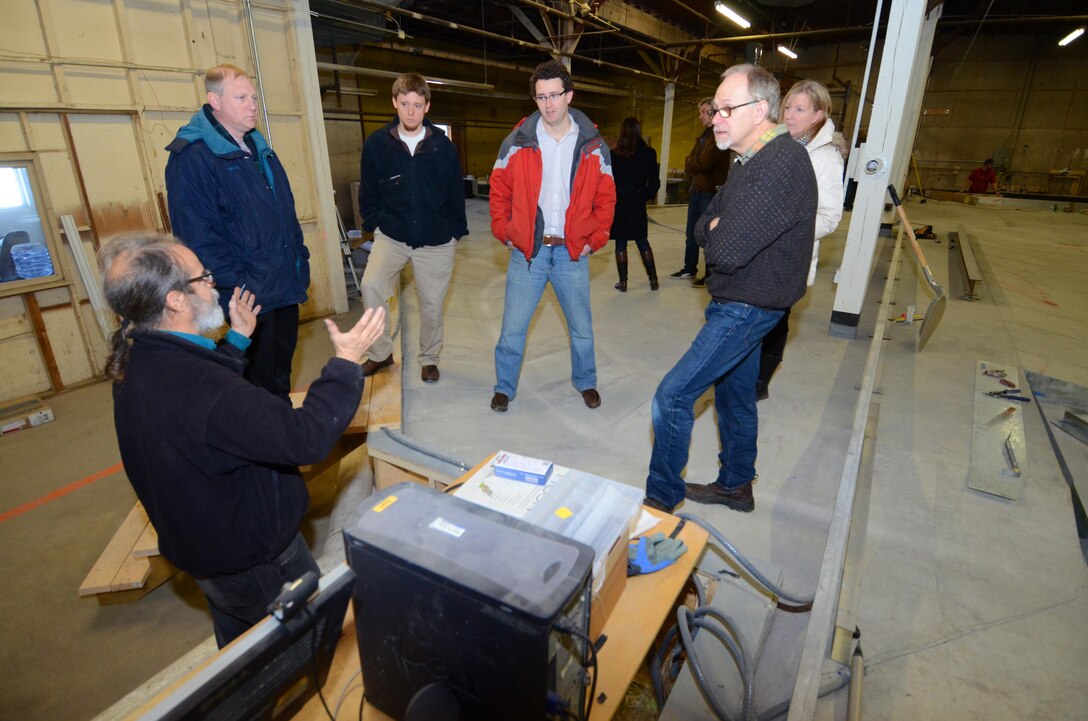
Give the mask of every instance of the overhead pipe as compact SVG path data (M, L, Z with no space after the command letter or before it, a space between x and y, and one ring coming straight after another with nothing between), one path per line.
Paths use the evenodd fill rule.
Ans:
M534 71L532 67L502 61L482 59L471 56L446 51L407 45L398 43L393 45L379 44L371 44L371 47L378 48L385 50L389 49L414 55L484 66L530 74ZM627 97L628 92L593 84L575 81L576 88L585 92L623 97Z
M253 18L251 0L243 0L243 9L248 29L251 53L253 58L257 90L260 101L260 107L264 124L264 136L270 149L274 147L270 128L269 119L263 84Z
M399 77L402 73L331 63L318 61L316 65L318 69L336 72L343 72L357 75L395 79ZM428 81L433 84L487 91L493 91L495 85L434 77L429 77Z
M663 43L656 47L662 48L683 47L702 44L713 45L731 44L764 40L775 40L810 37L835 34L846 35L862 35L874 29L869 26L854 26L850 27L808 30L740 36L709 38ZM1077 23L1088 20L1088 15L1076 15L1072 16L1053 16L998 18L990 18L985 21L987 25L1057 22ZM977 19L957 20L942 20L938 22L938 27L976 26L980 23ZM886 24L875 28L879 31L886 30Z
M389 6L370 0L357 0L349 5L341 0L328 0L332 2L349 7L362 7L405 15L417 20L441 26L450 30L463 32L511 44L518 47L579 60L600 67L604 67L646 78L650 78L666 82L672 82L669 78L622 65L607 62L579 54L562 51L536 43L531 43L515 38L461 24L423 15L417 12L393 6ZM684 84L688 87L696 87L690 85Z
M646 49L651 49L660 54L682 62L697 66L698 63L682 56L663 50L660 44L656 45L639 40L623 32L624 29L593 13L588 13L584 16L596 22L598 27L604 27L614 30L618 36L625 41ZM577 16L562 11L534 0L517 0L518 3L571 20L577 19Z

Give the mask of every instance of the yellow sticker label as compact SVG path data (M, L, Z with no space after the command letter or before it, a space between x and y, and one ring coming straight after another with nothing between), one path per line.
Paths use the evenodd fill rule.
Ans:
M392 495L382 501L373 508L373 511L379 513L383 511L398 500L398 496Z
M565 507L561 507L555 511L555 515L563 519L567 519L573 515L572 511Z

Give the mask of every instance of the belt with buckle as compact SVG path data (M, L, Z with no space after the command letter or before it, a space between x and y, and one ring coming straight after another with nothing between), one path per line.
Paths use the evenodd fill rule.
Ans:
M565 245L565 240L563 237L552 235L544 235L542 239L543 245L550 246L554 246Z

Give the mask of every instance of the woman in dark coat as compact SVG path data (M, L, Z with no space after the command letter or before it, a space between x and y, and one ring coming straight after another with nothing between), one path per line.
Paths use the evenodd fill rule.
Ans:
M615 254L620 281L613 287L622 292L627 292L628 261L627 242L633 240L638 248L649 279L651 290L657 290L659 286L653 254L648 240L646 203L654 198L660 186L659 169L655 151L642 140L640 124L636 118L628 117L622 123L618 141L611 151L612 167L617 197L611 235L616 242Z

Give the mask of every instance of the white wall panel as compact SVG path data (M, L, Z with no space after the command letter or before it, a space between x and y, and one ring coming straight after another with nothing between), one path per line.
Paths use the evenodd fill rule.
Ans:
M71 129L95 223L101 240L116 233L139 229L152 229L157 227L157 208L145 185L144 173L134 140L131 116L126 115L85 115L70 117Z
M0 152L32 152L53 211L44 221L55 228L62 214L71 214L81 230L84 250L93 258L94 227L99 241L120 231L161 228L158 194L165 193L166 146L204 101L202 74L206 68L226 61L253 73L255 69L240 0L20 0L5 8L5 22L11 29L0 62L0 109L11 108L13 112L0 112ZM335 226L330 233L324 226L332 214L319 212L313 159L317 146L324 157L324 135L316 142L304 104L298 66L298 31L294 0L262 0L253 12L273 142L287 170L312 262L311 301L302 308L303 318L330 312L334 303L328 275L338 251ZM9 379L0 383L0 399L49 390L49 376L39 355L20 297L0 300L0 363ZM65 385L99 371L108 352L91 310L84 307L46 310L47 329ZM59 266L78 299L86 297L66 239L58 243ZM72 133L69 141L61 114L41 112L21 116L19 112L54 107L67 114ZM102 114L113 107L125 112Z
M13 113L4 113L0 115L0 152L25 152L27 149L25 136L18 115Z
M54 104L58 100L53 77L47 64L36 62L14 62L0 61L0 78L3 78L3 92L0 96L0 102L9 107L15 104L26 106Z
M127 70L116 68L66 67L64 73L68 94L68 102L76 106L107 107L130 107L133 103L127 80Z
M53 53L62 57L106 59L116 61L123 59L111 0L39 0L52 22L50 28L58 45L52 48Z
M128 44L134 55L127 60L144 65L154 65L190 68L189 44L185 35L183 26L177 21L181 11L181 0L126 0L122 5L124 26Z

